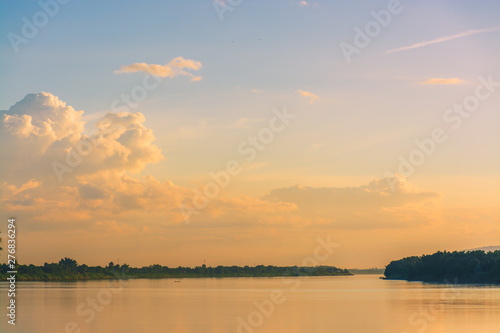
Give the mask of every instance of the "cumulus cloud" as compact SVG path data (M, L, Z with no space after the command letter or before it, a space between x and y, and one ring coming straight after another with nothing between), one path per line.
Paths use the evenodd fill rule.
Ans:
M296 204L280 201L271 201L248 196L228 197L223 196L212 201L203 214L197 215L193 215L189 218L193 224L211 228L225 227L232 228L245 229L258 227L281 226L290 226L294 223L290 218L297 209Z
M428 206L432 206L439 197L437 193L419 190L406 181L402 176L397 175L393 178L376 179L367 185L356 187L347 187L339 188L331 187L319 188L298 186L276 189L266 196L266 200L293 203L298 207L298 215L323 219L324 224L327 220L330 227L347 228L360 228L401 227L409 226L403 221L413 221L419 223L428 223L432 217L423 218L430 210ZM407 215L404 219L400 217Z
M184 57L176 57L168 63L164 65L141 63L134 63L129 65L121 66L120 70L113 71L117 74L124 73L141 72L146 72L152 75L164 78L166 77L173 78L179 76L187 76L191 77L191 81L199 81L203 78L200 76L195 76L186 70L199 71L202 67L201 62L183 58Z
M179 209L180 204L194 198L193 190L176 185L169 181L161 181L151 176L143 176L139 174L147 164L155 163L164 158L161 151L154 143L155 138L152 131L144 126L145 118L143 114L130 112L108 113L96 122L89 135L84 135L85 123L80 119L84 111L76 111L50 93L29 94L7 111L3 112L3 125L0 129L1 140L10 143L2 146L2 172L6 179L0 186L0 204L4 210L16 214L29 214L23 216L33 224L32 228L62 228L69 223L76 227L80 223L95 223L94 221L112 221L113 228L121 228L120 224L140 223L165 225L184 224L184 218ZM232 225L246 214L248 225L261 223L275 219L282 213L293 209L293 204L274 202L253 198L226 198L222 196L213 201L209 208L193 220L203 225L212 223ZM239 122L240 127L257 120L246 119ZM110 225L103 222L99 226Z
M70 183L78 177L111 173L122 176L125 172L139 172L149 163L155 163L163 158L160 149L152 143L155 139L152 131L143 125L145 118L141 113L124 112L107 114L98 121L91 135L84 135L85 122L81 120L84 111L76 111L52 94L43 92L38 94L30 94L3 113L2 125L0 136L3 142L9 142L0 148L1 156L10 156L9 160L3 158L0 164L6 178L16 182L17 187L30 179L43 180L47 183L53 183L64 178L65 183Z
M0 129L1 142L9 142L1 147L2 158L0 162L5 181L0 186L0 202L5 211L31 213L31 220L50 224L56 223L94 221L145 221L158 224L183 224L184 218L179 208L183 203L191 201L195 195L192 189L178 186L167 180L161 181L151 176L143 176L139 174L149 164L164 159L160 149L154 143L155 138L152 130L144 126L145 118L143 114L130 112L108 113L96 122L94 130L88 135L84 134L85 124L81 119L84 111L76 111L51 93L29 94L3 114L3 125ZM265 198L237 197L226 197L222 194L213 200L207 208L192 216L192 225L230 226L249 227L253 226L328 225L334 228L353 228L398 227L410 221L425 222L429 220L428 215L432 210L427 206L422 210L422 205L431 205L439 197L436 193L422 191L414 188L398 175L395 179L381 179L364 186L348 188L318 188L297 186L272 190ZM241 118L233 125L243 127L262 120Z
M320 99L319 98L317 95L316 95L310 92L301 90L297 90L298 93L302 96L306 98L309 98L309 103L311 103L311 104Z
M159 148L153 144L155 138L152 130L147 128L143 125L145 118L143 114L126 112L114 113L109 112L97 122L95 134L88 137L84 137L79 141L85 141L93 144L95 148L89 156L82 164L82 169L92 173L102 169L106 166L110 169L121 172L129 171L132 172L140 172L147 164L159 162L163 157Z
M0 137L4 143L1 147L1 169L5 180L1 186L0 201L8 211L26 210L27 206L47 215L60 215L66 208L69 215L62 215L62 219L72 215L78 215L78 207L90 208L94 209L100 202L103 208L106 202L116 202L116 206L109 206L107 210L119 207L118 191L134 193L131 189L141 180L132 181L128 173L139 173L147 164L157 162L163 158L160 149L152 143L155 139L152 131L143 125L145 118L141 113L107 113L97 123L92 135L83 135L85 123L81 119L83 111L76 111L51 93L42 92L38 94L30 94L3 113ZM89 215L80 214L81 218Z
M193 261L208 250L203 246L193 247L193 242L202 242L224 253L230 248L239 248L235 257L255 254L257 242L265 246L259 250L264 259L285 237L294 236L315 238L320 230L337 230L348 233L350 229L398 229L430 223L439 216L438 194L417 189L400 177L376 180L364 186L319 188L297 186L272 190L268 195L262 198L247 196L229 196L224 190L204 209L190 216L190 224L186 224L179 207L192 201L198 191L144 174L145 166L163 159L162 151L155 145L153 131L144 125L145 117L140 113L108 113L96 122L95 128L84 131L83 111L77 111L50 93L29 94L9 110L4 112L0 132L2 142L0 160L3 179L0 185L0 209L23 221L25 261L41 261L39 231L45 231L43 249L52 248L53 253L59 253L61 246L70 249L81 256L82 261L91 262L95 256L88 253L89 239L93 248L105 253L136 258L138 263L146 252L136 253L129 244L140 241L153 260L162 260L166 251L200 251L193 254ZM53 167L54 161L66 167L60 182ZM291 251L297 248L296 237L287 245ZM245 126L254 120L243 119L237 125Z
M72 107L67 105L51 94L43 92L39 94L29 94L22 100L18 102L7 111L4 111L3 124L5 131L14 138L25 140L36 145L39 153L43 153L53 142L64 139L72 141L78 140L84 128L85 122L81 120L83 111L75 111ZM24 112L29 109L31 112Z
M83 199L94 200L103 199L107 197L107 194L103 190L98 187L94 185L88 184L80 184L79 189L80 197Z
M466 82L458 78L432 78L425 81L420 82L420 84L429 85L451 85L462 84Z

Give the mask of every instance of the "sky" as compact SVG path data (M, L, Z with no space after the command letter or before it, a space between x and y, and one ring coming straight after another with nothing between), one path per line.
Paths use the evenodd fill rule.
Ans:
M245 0L185 1L0 1L0 93L1 139L0 226L4 240L8 217L17 218L17 259L22 263L44 264L67 256L89 265L105 265L111 261L141 266L157 263L168 266L225 265L329 265L352 268L382 267L400 257L497 245L500 234L500 67L500 3L496 1L449 0L445 1L251 1ZM314 256L318 244L335 244L334 250L323 249L327 256Z

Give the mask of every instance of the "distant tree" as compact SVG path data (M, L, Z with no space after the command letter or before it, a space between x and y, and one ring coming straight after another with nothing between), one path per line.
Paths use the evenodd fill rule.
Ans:
M78 265L76 260L69 258L65 257L65 258L60 260L58 265L59 265L61 269L64 274L74 274L78 271L77 270Z
M78 265L76 260L66 257L65 258L60 260L59 263L60 266L67 267L76 268Z
M88 272L89 267L86 265L84 264L77 267L77 269L78 273L85 274Z
M171 268L157 264L137 268L131 267L127 264L115 265L112 261L105 267L80 265L73 259L66 257L55 263L46 263L42 266L28 265L19 265L18 269L20 280L28 281L33 280L58 281L85 279L122 278L174 278L197 277L258 277L281 276L319 276L342 275L352 275L346 270L331 266L301 267L296 266L290 267L268 266L260 265L252 267L248 266L241 267L237 266L225 266L209 267L205 265L194 267L183 267ZM499 277L500 267L500 260L490 263L483 260L479 257L477 261L473 259L467 267L473 272L484 273L478 270L482 267L492 267L495 275ZM4 280L6 276L3 272L8 270L7 265L0 263L0 280ZM498 254L500 259L500 250Z
M477 251L472 251L466 252L462 251L448 252L437 252L431 255L425 255L418 257L407 257L399 260L393 261L387 266L384 275L389 279L397 279L414 281L437 282L456 281L462 283L489 283L496 284L500 283L500 251L491 252Z
M124 263L126 264L121 265L121 273L123 274L127 274L129 270L129 268L130 268L128 264Z

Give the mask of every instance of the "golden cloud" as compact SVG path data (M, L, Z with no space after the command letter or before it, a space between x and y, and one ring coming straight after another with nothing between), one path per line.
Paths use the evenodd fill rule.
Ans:
M420 82L420 84L429 85L451 85L462 84L466 82L458 78L432 78L425 81Z
M191 81L199 81L203 78L200 76L195 76L191 73L185 70L191 70L196 71L200 70L202 66L201 62L183 58L184 57L176 57L168 63L164 65L141 63L135 63L125 66L121 66L120 70L113 71L117 74L124 73L141 72L146 72L152 75L164 78L167 77L173 78L179 76L189 76L192 78Z
M263 258L285 238L312 236L324 230L335 230L342 232L379 229L393 230L432 225L440 218L439 194L417 189L401 177L393 179L378 179L364 186L319 188L297 186L272 190L266 197L230 196L224 191L190 218L190 224L186 224L179 208L182 204L191 202L198 191L142 174L146 165L157 162L163 158L160 148L154 144L155 138L151 129L144 126L145 118L143 114L126 112L107 114L97 121L93 134L85 135L81 111L76 111L50 93L30 94L5 113L0 129L0 139L7 144L0 146L1 168L4 180L0 187L0 209L16 216L23 224L25 261L41 260L39 233L44 231L44 252L53 247L53 254L65 246L88 262L96 259L95 252L89 253L90 247L108 255L128 256L137 259L147 253L154 255L151 260L162 260L167 247L172 253L188 248L196 252L193 257L207 253L206 245L223 253L234 252L235 256L255 253L255 241L266 248L262 252ZM59 181L52 166L55 161L71 169L63 174L63 182ZM135 253L129 242L141 242L146 252ZM298 247L295 241L290 244L290 251ZM193 242L206 242L194 248Z
M300 95L304 97L309 98L309 103L313 103L318 100L319 100L319 97L316 95L310 92L301 90L297 90L297 91Z

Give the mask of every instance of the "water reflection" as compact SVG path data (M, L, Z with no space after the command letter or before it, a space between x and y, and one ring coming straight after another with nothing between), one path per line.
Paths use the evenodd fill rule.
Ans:
M248 333L253 332L320 333L324 332L361 333L419 332L438 333L496 333L500 332L500 288L424 284L416 282L392 281L381 280L376 276L346 277L264 278L183 279L177 284L173 279L114 281L87 281L63 283L53 282L18 282L18 320L14 330L4 318L0 324L0 332L55 332L118 332L177 332L181 333L232 332ZM7 305L6 284L1 282L1 305L4 310Z

